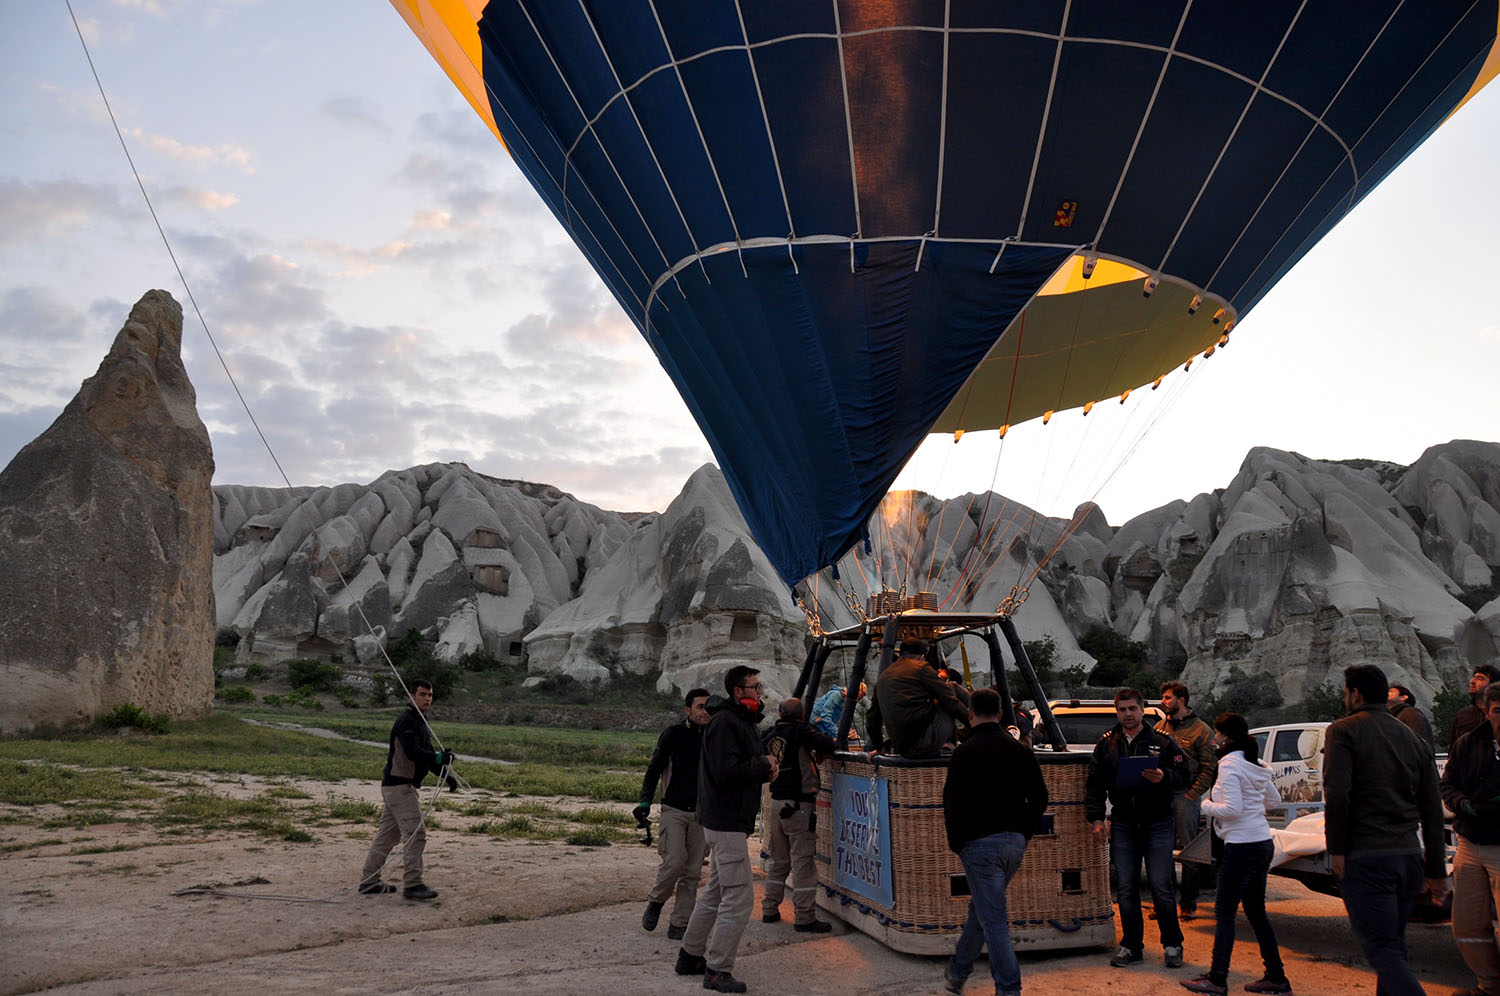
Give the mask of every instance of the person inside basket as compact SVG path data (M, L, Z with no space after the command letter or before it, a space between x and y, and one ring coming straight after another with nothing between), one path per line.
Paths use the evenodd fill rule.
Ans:
M1229 964L1235 938L1237 911L1241 904L1258 941L1265 970L1263 977L1244 986L1245 992L1291 996L1293 991L1287 979L1275 935L1264 904L1269 869L1275 850L1265 810L1283 805L1269 769L1258 763L1258 747L1243 716L1225 712L1216 718L1214 739L1219 761L1213 786L1201 801L1202 811L1211 818L1225 848L1220 865L1215 906L1216 926L1210 971L1195 979L1181 983L1189 992L1226 996Z
M1117 894L1123 937L1110 965L1121 968L1143 961L1144 927L1140 895L1140 865L1144 857L1167 968L1183 966L1183 935L1177 914L1173 873L1173 794L1188 787L1188 764L1177 740L1144 725L1144 696L1134 689L1123 689L1114 698L1118 723L1101 738L1090 759L1085 791L1085 815L1097 840L1108 840L1118 881ZM1106 800L1112 805L1111 821L1106 822Z
M966 922L944 976L948 993L961 993L983 945L988 945L990 970L997 996L1020 996L1021 975L1010 937L1006 893L1010 882L1019 869L1028 841L1032 838L1049 803L1048 790L1035 755L1000 726L1001 698L993 688L982 688L972 692L970 712L971 735L953 752L944 787L944 821L949 847L961 858L971 895Z
M945 745L953 743L958 723L967 723L969 713L950 683L926 662L927 642L917 639L905 639L900 646L900 656L881 672L876 682L868 717L870 755L893 753L915 759L938 757ZM883 738L888 727L889 742Z

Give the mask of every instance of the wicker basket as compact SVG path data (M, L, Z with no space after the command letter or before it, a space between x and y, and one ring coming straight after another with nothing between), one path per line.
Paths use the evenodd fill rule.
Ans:
M966 920L969 902L962 864L948 848L943 818L942 792L947 772L946 760L872 765L858 754L843 754L824 763L818 803L817 851L820 906L899 951L926 954L950 954ZM1082 812L1088 754L1038 753L1051 800L1052 834L1038 834L1029 842L1021 868L1006 890L1012 941L1017 950L1109 946L1115 941L1106 846L1092 838ZM886 782L888 809L876 818L889 821L891 904L837 885L833 874L834 832L845 814L834 813L833 777L838 774L868 782L873 775Z

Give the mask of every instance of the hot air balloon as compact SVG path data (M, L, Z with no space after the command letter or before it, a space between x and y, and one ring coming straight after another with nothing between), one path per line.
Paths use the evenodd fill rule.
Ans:
M1496 71L1497 0L1125 5L1094 0L985 4L908 0L783 3L718 0L391 0L505 147L651 345L701 427L756 538L788 584L834 562L863 536L869 516L926 433L994 428L1124 394L1214 349L1285 271Z

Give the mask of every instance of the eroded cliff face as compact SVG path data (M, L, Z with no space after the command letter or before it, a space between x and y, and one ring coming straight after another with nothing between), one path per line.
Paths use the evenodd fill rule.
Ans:
M862 601L871 586L934 591L949 609L987 611L1026 590L1014 616L1025 639L1053 638L1060 667L1093 663L1076 640L1097 625L1146 644L1158 664L1178 660L1195 691L1219 690L1234 666L1276 684L1286 702L1341 674L1348 663L1375 662L1427 703L1443 684L1460 688L1470 668L1494 659L1500 646L1500 600L1479 604L1500 560L1500 444L1460 441L1431 448L1413 467L1324 462L1270 449L1253 450L1226 489L1161 506L1113 528L1097 506L1082 506L1073 520L1042 516L997 495L966 495L946 501L915 493L893 494L870 521L871 550L856 549L806 588L827 629L855 623L847 599ZM541 486L491 480L458 465L435 465L387 475L371 485L293 492L218 488L220 620L245 633L244 654L294 656L338 646L370 662L378 641L416 627L431 635L447 657L477 648L527 664L533 675L560 674L597 682L632 673L654 676L662 689L710 686L734 663L764 668L773 693L789 692L808 643L807 621L753 541L716 468L700 468L666 512L630 522ZM966 646L976 668L988 658L978 638Z
M85 724L117 704L127 702L178 718L206 713L212 703L214 618L213 575L212 451L181 356L182 312L165 291L150 291L134 307L106 357L52 426L21 451L0 476L0 668L9 692L0 706L0 731Z

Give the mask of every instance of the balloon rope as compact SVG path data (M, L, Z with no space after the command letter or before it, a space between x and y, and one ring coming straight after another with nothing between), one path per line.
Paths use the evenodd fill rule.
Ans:
M234 391L288 489L295 490L239 387L203 315L147 191L113 111L70 0L65 0L71 19L110 120L146 205L184 289L210 344ZM377 641L377 647L408 701L415 707L415 701L383 645ZM366 616L359 599L351 602L370 634L374 635L374 628ZM348 588L349 583L336 559L331 556L328 561L333 567L344 589ZM442 750L442 742L419 709L418 713L432 740Z

